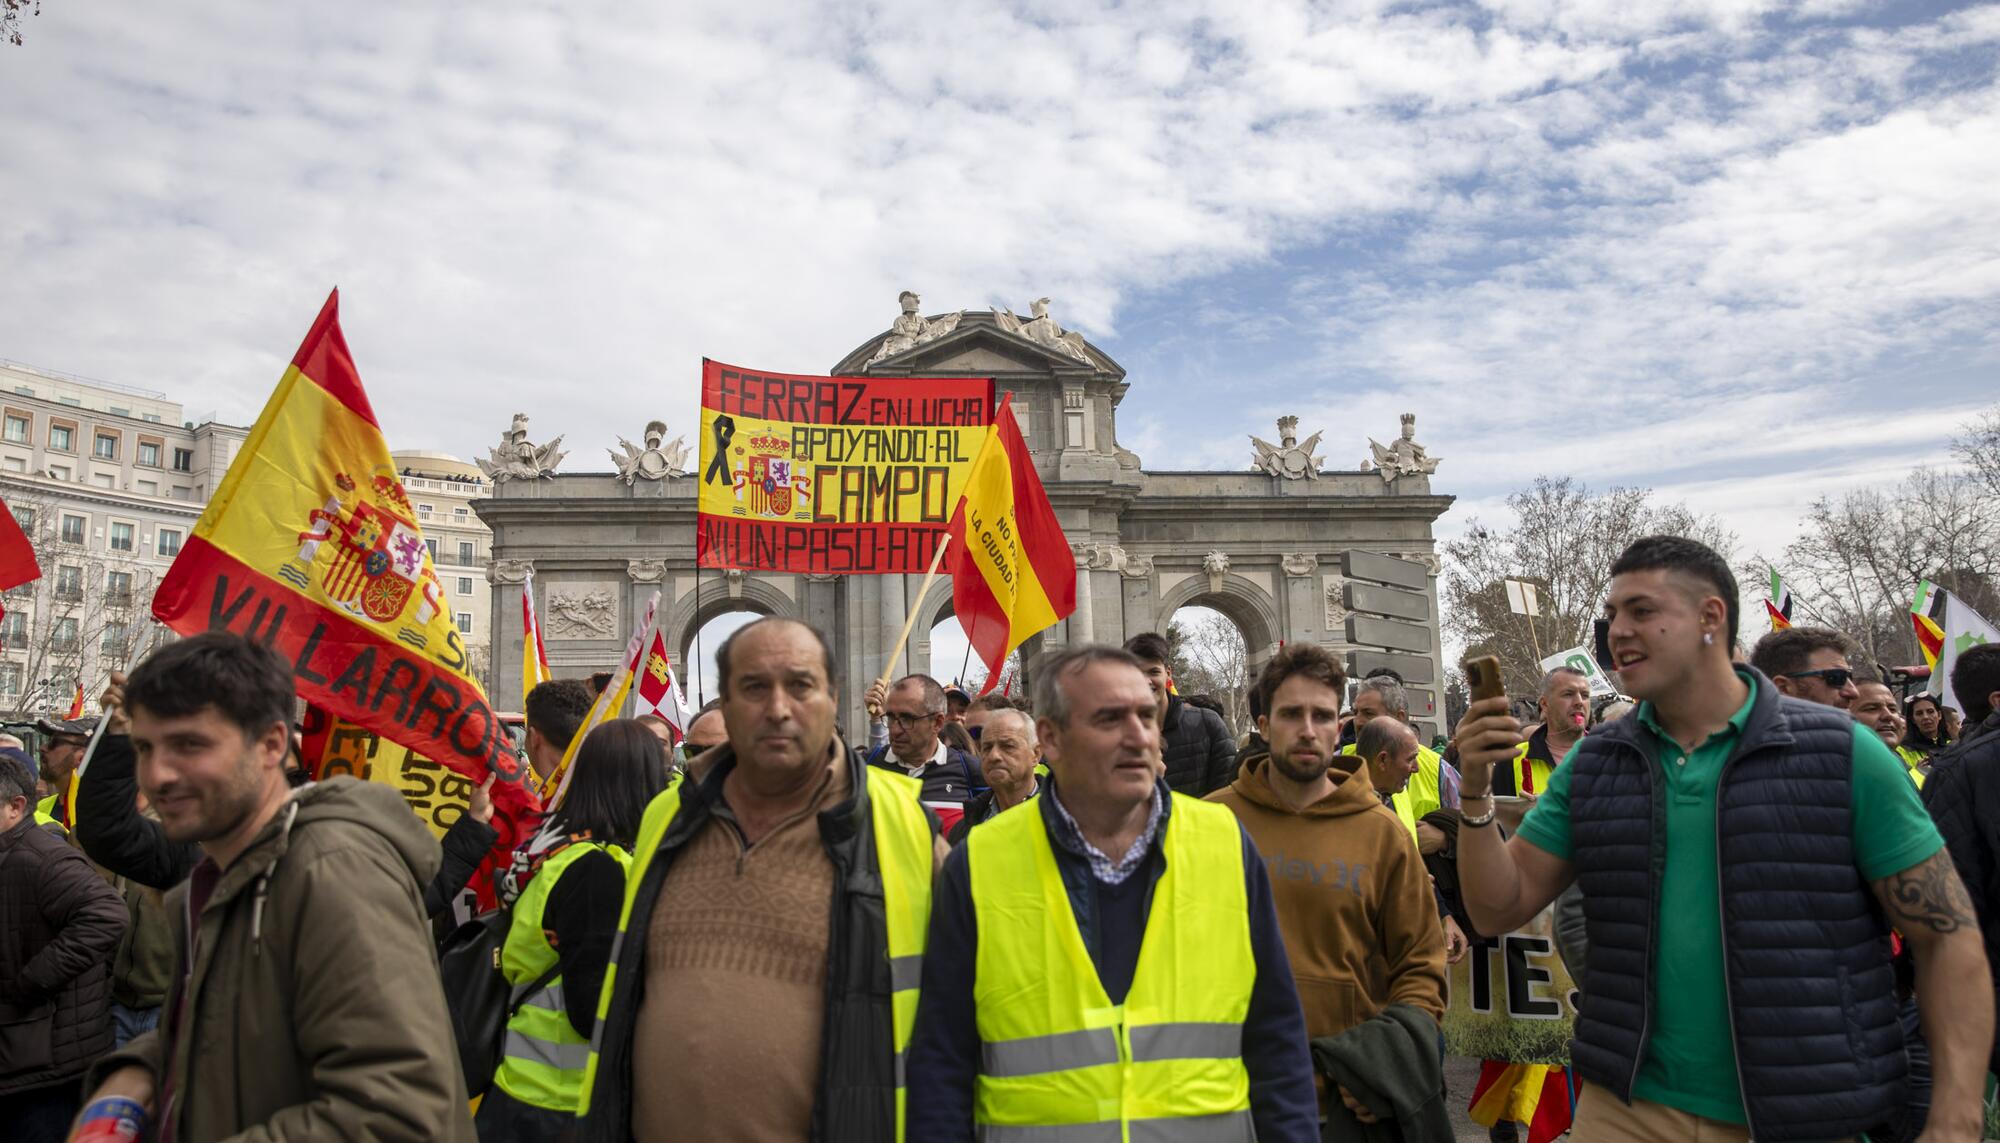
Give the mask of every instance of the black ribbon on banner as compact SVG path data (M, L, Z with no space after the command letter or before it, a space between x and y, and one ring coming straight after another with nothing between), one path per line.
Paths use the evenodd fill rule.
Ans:
M717 415L712 424L712 431L715 441L714 455L704 474L704 482L714 482L731 483L726 460L727 450L735 431L733 419L727 414Z

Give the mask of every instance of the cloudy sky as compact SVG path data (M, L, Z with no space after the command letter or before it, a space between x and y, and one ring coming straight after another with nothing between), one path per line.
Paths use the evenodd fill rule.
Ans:
M919 289L930 312L1055 298L1054 312L1130 370L1120 436L1154 468L1238 467L1283 412L1326 432L1330 463L1353 465L1411 409L1441 469L1435 485L1462 498L1445 532L1542 472L1651 487L1727 517L1751 551L1778 552L1808 500L1946 459L1953 427L2000 394L2000 7L1739 0L1482 0L1476 3L907 3L158 5L45 0L19 48L0 46L0 357L169 392L193 412L251 421L330 285L342 287L346 331L394 445L481 454L515 410L531 413L536 439L565 434L575 468L607 467L602 449L658 415L687 431L703 355L776 370L819 372L889 323L900 288Z

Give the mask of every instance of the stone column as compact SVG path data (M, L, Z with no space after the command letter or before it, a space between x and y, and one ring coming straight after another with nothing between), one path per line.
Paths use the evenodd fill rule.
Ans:
M1077 582L1076 607L1071 619L1070 643L1095 642L1094 604L1092 599L1091 575L1094 547L1088 544L1071 544L1076 570Z
M523 708L525 696L521 694L522 666L525 631L518 589L533 570L533 561L516 559L494 560L487 569L487 579L494 589L490 594L492 621L488 629L492 632L492 693L490 698L497 709L518 711ZM542 599L537 599L537 614L542 612Z
M1154 558L1150 555L1129 555L1120 570L1122 601L1122 622L1121 641L1141 632L1156 630L1158 596L1154 574Z
M1317 557L1310 553L1286 554L1282 560L1284 579L1283 604L1286 612L1281 618L1285 639L1316 642L1322 638L1321 621L1323 614L1315 598L1318 562Z

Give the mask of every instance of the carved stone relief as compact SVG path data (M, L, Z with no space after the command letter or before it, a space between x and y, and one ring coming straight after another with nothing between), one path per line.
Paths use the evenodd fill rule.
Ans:
M664 560L641 559L629 559L627 562L629 579L637 583L659 583L664 580L666 572L666 564Z
M528 560L504 559L495 561L487 569L487 577L490 584L523 584L533 570L533 562Z
M615 633L617 609L614 593L609 587L593 585L553 585L548 589L546 626L550 635L557 638L597 638L610 637Z
M1317 568L1318 562L1316 555L1306 553L1294 553L1283 556L1282 566L1286 576L1296 578L1311 576Z

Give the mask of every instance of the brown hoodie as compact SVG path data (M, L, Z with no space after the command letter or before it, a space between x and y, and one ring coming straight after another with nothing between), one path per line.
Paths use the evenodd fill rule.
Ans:
M1437 906L1417 847L1395 813L1381 804L1364 773L1355 777L1353 756L1337 757L1330 777L1339 784L1330 795L1297 813L1285 807L1268 783L1269 755L1250 756L1232 785L1207 796L1235 812L1267 865L1279 922L1311 1037L1337 1035L1375 1016L1390 1003L1404 1002L1442 1019L1447 961Z

